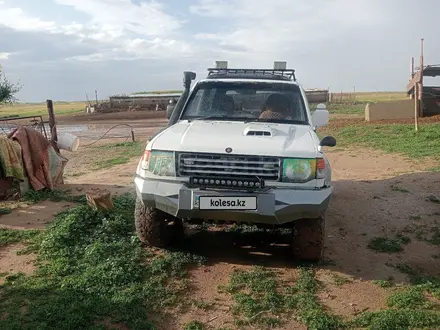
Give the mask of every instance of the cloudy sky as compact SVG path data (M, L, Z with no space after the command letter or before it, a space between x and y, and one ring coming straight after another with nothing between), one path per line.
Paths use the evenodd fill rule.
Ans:
M0 63L11 81L20 80L24 87L18 96L21 101L40 101L49 98L56 100L85 100L85 92L92 96L96 88L101 98L114 94L153 90L181 88L183 70L197 71L198 78L205 76L207 67L212 66L215 60L228 60L231 67L272 67L274 60L286 60L290 67L296 68L298 78L305 88L329 88L333 91L351 91L355 85L358 91L403 90L408 80L411 56L419 57L420 37L425 38L425 63L440 64L440 50L438 13L440 9L439 0L359 0L90 0L0 0ZM429 8L419 15L417 11L422 4Z

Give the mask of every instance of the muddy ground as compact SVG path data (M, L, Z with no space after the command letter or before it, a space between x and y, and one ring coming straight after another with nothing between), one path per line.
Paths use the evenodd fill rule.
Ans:
M404 264L434 275L440 275L439 246L426 243L423 238L427 238L440 221L440 205L429 200L429 195L439 195L440 172L426 172L433 166L431 162L412 161L402 156L387 154L374 150L354 148L343 150L328 150L327 154L333 169L334 195L327 213L325 258L327 265L320 266L317 277L327 284L326 291L320 295L321 300L333 313L350 318L362 311L375 311L386 307L387 291L373 284L372 280L392 280L398 284L406 283L409 278L391 265ZM218 285L225 285L233 269L247 269L256 264L276 270L284 278L296 278L297 266L289 256L288 241L274 241L270 238L252 234L241 236L226 232L208 231L190 232L184 249L208 256L208 265L191 270L190 281L193 286L192 299L200 299L212 305L208 312L198 308L174 313L163 325L164 329L179 329L183 323L195 319L215 327L233 327L233 320L230 312L231 302L230 297L218 291ZM139 157L134 157L128 163L92 172L85 163L98 156L83 145L76 153L65 153L70 160L66 168L66 187L79 195L92 186L108 187L116 195L133 189L133 176ZM68 203L45 202L35 206L22 206L8 215L1 216L0 224L12 228L43 228L56 213L72 205ZM20 249L20 245L12 245L0 250L0 273L16 271L32 272L32 256L17 256L15 252ZM370 240L375 237L391 237L403 232L412 239L404 248L404 252L395 254L377 253L367 247ZM136 137L142 141L166 123L163 118L155 120L144 118L133 123L136 127ZM336 285L332 279L336 274L352 280L343 286ZM306 329L293 321L282 329ZM95 129L95 140L103 130L101 126ZM64 120L65 123L78 123L78 118ZM124 122L129 122L137 115L130 115ZM111 125L114 119L112 115L106 125ZM91 134L87 143L93 142Z

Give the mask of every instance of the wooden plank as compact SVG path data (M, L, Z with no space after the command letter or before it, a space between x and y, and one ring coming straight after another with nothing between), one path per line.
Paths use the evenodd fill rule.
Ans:
M407 94L412 93L412 91L417 83L420 83L421 78L421 74L419 70L418 72L415 73L414 76L410 81L407 86Z

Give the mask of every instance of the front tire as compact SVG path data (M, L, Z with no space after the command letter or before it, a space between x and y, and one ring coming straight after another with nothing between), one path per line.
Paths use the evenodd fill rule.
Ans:
M323 256L324 244L325 222L324 216L314 219L303 219L293 222L292 241L292 252L295 259L307 262L319 262Z
M178 242L184 233L184 229L182 221L158 209L150 207L146 207L141 199L137 197L135 208L135 223L137 235L141 242L153 247L163 248L169 246L170 244Z

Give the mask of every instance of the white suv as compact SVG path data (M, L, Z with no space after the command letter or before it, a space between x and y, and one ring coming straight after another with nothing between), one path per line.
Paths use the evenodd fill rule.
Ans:
M294 70L287 70L283 62L275 62L275 69L228 69L224 67L211 69L206 79L198 81L190 92L191 80L195 79L195 73L185 72L184 91L169 118L169 125L150 140L138 165L135 180L137 195L135 217L137 232L140 240L153 246L164 247L174 239L171 234L183 234L183 221L191 223L210 222L231 222L252 224L267 228L288 227L293 229L292 249L295 257L305 261L318 261L322 256L324 232L324 215L332 195L331 168L322 150L322 146L336 146L335 138L329 136L320 140L315 132L316 128L328 124L329 114L323 103L311 114L304 90L295 79Z

